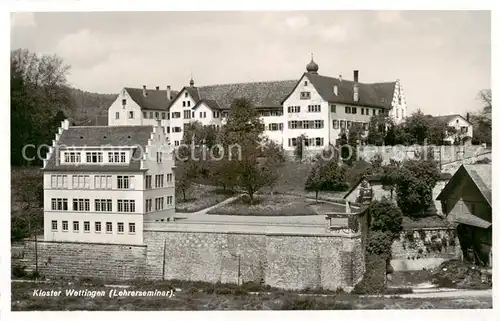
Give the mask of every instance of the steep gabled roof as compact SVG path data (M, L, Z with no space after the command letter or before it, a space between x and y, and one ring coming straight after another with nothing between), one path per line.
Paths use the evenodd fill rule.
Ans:
M491 164L475 164L473 165L461 165L459 169L455 173L446 186L442 189L441 193L437 197L438 200L444 200L446 196L456 187L465 176L468 176L473 182L488 204L492 207L492 196L491 192L492 184Z
M449 215L453 222L474 226L482 228L488 228L493 224L473 214L465 203L462 198L454 205L452 210L450 211Z
M48 160L44 170L61 170L96 171L113 171L140 170L140 160L143 152L153 131L153 126L70 126L68 129L63 131L58 142L54 152ZM58 151L67 150L74 150L85 146L92 147L97 147L102 151L108 146L109 148L121 146L126 146L135 147L130 164L120 165L106 165L106 166L90 164L60 164L59 155Z
M470 124L471 124L468 120L459 114L452 114L450 115L445 115L437 116L433 116L434 119L438 121L443 122L447 124L455 118L458 117L462 118L464 120Z
M198 108L202 103L205 103L210 109L215 110L221 110L221 109L218 104L215 100L208 100L202 99L204 100L199 100L193 108L192 106L192 110L194 110Z
M393 98L396 82L372 83L373 84L358 83L359 93L359 102L354 102L354 82L349 80L341 80L337 78L329 77L313 73L306 73L304 74L314 86L322 98L329 102L336 103L340 103L352 105L359 105L371 107L378 107L388 109L390 109ZM298 81L294 88L282 101L286 100L295 89L298 84ZM337 95L335 95L334 90L335 84L337 87Z
M174 97L179 93L176 91L171 91L171 97L167 97L167 90L146 89L146 97L143 93L143 89L139 88L135 88L125 87L125 89L133 100L144 110L168 110L170 104L173 96Z
M285 80L281 81L271 81L215 85L196 87L184 87L171 104L180 96L183 90L187 90L197 104L201 100L212 101L206 105L212 106L216 106L220 109L229 109L234 99L241 98L247 98L253 103L255 107L282 107L281 102L293 89L297 82L296 80Z

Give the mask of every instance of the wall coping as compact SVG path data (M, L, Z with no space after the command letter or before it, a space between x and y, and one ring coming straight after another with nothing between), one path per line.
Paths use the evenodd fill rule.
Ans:
M35 242L34 240L30 240L25 242L33 243L37 243L58 244L78 244L93 245L110 246L108 245L119 246L138 247L142 247L145 248L148 246L144 244L133 244L113 243L93 242L88 242L68 241L57 241L39 240Z

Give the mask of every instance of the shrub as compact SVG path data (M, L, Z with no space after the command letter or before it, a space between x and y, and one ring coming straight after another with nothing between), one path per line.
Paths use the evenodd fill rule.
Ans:
M368 237L366 248L366 252L371 254L380 256L384 258L390 258L391 254L391 248L393 241L393 235L387 233L376 231L370 231Z
M303 298L285 299L283 303L280 308L282 310L349 310L354 309L353 303L347 302L343 302L335 301L335 299L329 298L320 298Z
M395 234L401 233L402 229L403 213L398 207L391 202L385 199L381 201L373 201L370 205L368 211L370 218L371 224L370 229L374 231L389 232Z
M376 255L370 254L366 254L366 263L365 272L361 281L354 287L353 292L356 294L377 294L384 293L386 288L385 283L385 278L387 270L387 264L386 259Z
M13 277L18 278L22 278L26 276L27 274L25 270L26 266L25 266L16 265L12 267L12 271L11 272Z

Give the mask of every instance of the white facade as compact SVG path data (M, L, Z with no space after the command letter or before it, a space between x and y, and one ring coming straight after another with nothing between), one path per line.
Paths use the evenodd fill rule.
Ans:
M455 129L457 134L451 135L444 140L448 142L451 144L453 144L456 138L473 137L473 125L460 115L456 115L455 117L451 118L448 122L447 126Z
M393 99L391 103L392 108L389 111L389 115L393 120L395 124L399 124L404 121L407 116L407 105L405 96L401 85L399 79L396 82L394 92Z
M99 150L94 147L72 147L71 152L81 153L78 164L73 170L68 170L64 155L61 155L61 165L65 166L64 170L51 169L44 172L44 238L48 241L61 241L126 244L143 244L143 221L174 217L175 209L175 176L173 172L174 162L172 150L166 138L163 127L155 126L152 131L140 161L140 169L130 170L131 155L130 147L114 146L113 152L109 151L109 145L105 149ZM108 163L108 153L125 153L125 163ZM99 157L103 160L95 164L86 164L86 153L102 153ZM57 148L57 144L64 130L72 130L65 124L59 131L53 146ZM78 171L78 166L84 166L86 171ZM116 166L123 166L123 171L116 170ZM52 149L47 158L50 158L55 151ZM113 171L108 170L109 165L114 167ZM95 165L95 170L88 169Z

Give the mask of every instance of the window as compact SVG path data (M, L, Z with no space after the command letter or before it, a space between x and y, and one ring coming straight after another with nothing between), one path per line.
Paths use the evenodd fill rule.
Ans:
M364 115L364 108L361 108L361 115Z
M322 120L315 120L314 123L314 127L315 129L319 129L324 127L324 121Z
M172 132L174 133L178 133L182 131L182 128L180 127L172 127Z
M68 186L67 175L51 175L51 187L54 188L67 188Z
M170 127L166 127L166 132L169 133L170 133Z
M289 106L288 109L288 113L300 113L300 106Z
M164 185L164 174L160 174L162 175L155 175L155 188L162 188Z
M173 203L173 196L167 196L167 205L172 205Z
M126 161L126 153L124 152L108 152L108 162L111 163L125 163Z
M90 232L90 222L88 221L84 221L84 232Z
M351 107L351 112L352 114L356 114L357 112L357 108L355 107Z
M279 123L278 126L279 130L282 131L283 129L283 123Z
M186 107L186 101L183 101L182 103L183 107Z
M191 117L191 111L189 110L184 110L183 114L183 118L186 119L190 119Z
M147 119L148 117L147 116L147 112L143 112L143 118Z
M73 211L90 211L90 199L73 199Z
M331 110L331 113L336 113L336 105L332 105L330 106Z
M151 212L152 210L152 199L146 199L146 212Z
M157 152L157 163L162 163L162 152Z
M344 129L345 127L345 121L344 120L340 120L340 128Z
M94 188L97 189L111 189L112 187L112 176L110 175L98 175L94 176Z
M130 176L117 176L117 185L118 189L129 189L130 187Z
M103 161L103 153L101 152L87 152L86 155L86 159L87 163L102 163Z
M160 117L160 113L159 112L155 112L155 119L159 119Z
M57 231L58 227L57 220L52 220L51 223L51 230L53 231Z
M135 212L135 200L118 200L118 212Z
M95 222L95 232L96 232L100 233L101 231L101 222Z
M382 110L380 108L378 111L378 115L381 115L382 114Z
M72 178L72 185L74 189L89 189L90 187L90 176L88 175L73 175Z
M145 188L147 189L151 189L152 187L152 175L147 175L145 178Z
M402 102L402 97L400 96L398 96L398 104L400 104L401 106Z
M190 107L190 101L187 101L187 106Z
M122 99L122 106L125 106L126 104L126 99Z
M321 106L319 105L309 105L308 108L308 112L321 112Z
M179 112L173 112L172 114L172 118L180 118L181 117L181 113Z
M164 198L162 197L158 198L156 198L155 201L155 210L162 210L164 207Z
M350 114L351 112L351 108L347 106L345 108L345 112L346 114Z
M129 233L131 234L135 234L135 223L129 223Z
M318 136L315 140L315 145L318 146L323 146L323 143L324 139L319 137Z
M468 132L468 127L466 126L462 126L461 129L461 133L465 134L466 133Z
M376 110L374 109L372 109L372 115L376 115Z
M81 153L79 152L66 152L64 153L65 159L65 163L80 163L81 161Z
M289 141L289 146L296 146L297 144L297 139L295 138L290 138Z
M115 119L119 119L120 114L118 113L120 112L116 112L115 115Z
M106 233L112 233L112 222L106 222Z
M300 99L310 99L310 92L301 92L300 95Z
M64 231L68 231L68 221L62 221L62 230Z
M173 176L173 175L174 174L170 173L168 174L167 175L167 182L172 182Z
M193 110L191 117L194 118L195 118L195 112Z
M346 126L348 130L350 128L352 123L350 122L352 121L346 121Z
M308 81L306 79L304 82L304 86L307 86L308 85Z
M166 113L164 112L161 113L161 117L164 121L166 118Z
M111 212L112 210L112 200L110 199L96 199L95 202L95 211L98 212Z
M337 120L333 120L333 127L334 129L338 129L339 127L339 121Z
M186 97L188 97L188 93L186 92L185 91L184 97L188 98Z
M118 222L117 225L118 233L123 233L124 231L124 223L122 222Z
M213 111L213 118L219 118L220 115L219 111Z
M78 232L79 230L79 221L73 221L73 230L74 232Z
M134 112L133 111L129 111L129 115L128 113L129 117L127 118L132 119L134 118Z
M181 143L177 140L174 141L174 146L179 146L180 144Z
M64 210L68 210L68 199L66 198L52 198L51 201L51 207L53 211L57 211L56 210L60 211Z
M294 129L298 128L298 122L295 120L291 121L289 121L289 127L290 129Z
M149 111L149 118L153 119L155 117L153 115L155 114L151 111L150 113Z

